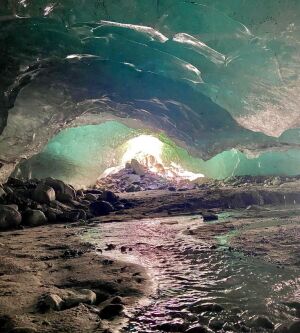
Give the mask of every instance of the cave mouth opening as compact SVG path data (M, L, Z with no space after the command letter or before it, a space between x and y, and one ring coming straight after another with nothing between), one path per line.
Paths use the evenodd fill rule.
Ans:
M179 164L171 160L165 153L165 146L166 144L156 137L152 135L145 134L141 134L125 142L124 147L125 151L120 160L120 165L109 167L101 174L99 178L102 179L108 176L111 176L119 172L123 169L131 170L134 174L139 174L143 176L147 173L152 173L172 182L177 183L183 181L192 181L205 176L201 173L195 173L184 168ZM151 181L155 181L153 177Z
M250 156L237 149L226 150L217 154L208 160L193 156L186 150L178 145L163 133L139 128L130 128L119 121L111 120L98 124L77 126L68 128L61 131L51 139L41 152L30 158L19 163L12 176L25 180L34 178L41 179L48 177L59 179L72 185L76 188L84 188L93 187L97 183L103 187L110 186L109 182L127 175L132 183L138 182L137 177L133 175L129 176L130 167L126 169L133 159L138 162L150 177L146 189L156 188L153 183L162 181L161 177L168 184L182 183L192 185L198 182L201 184L207 180L221 180L230 177L247 175L252 176L291 176L300 174L300 151L296 149L281 151L265 151L260 154ZM132 191L131 183L121 189L123 191L128 187ZM119 186L111 188L120 191ZM139 185L134 188L139 190ZM141 190L145 189L142 185Z

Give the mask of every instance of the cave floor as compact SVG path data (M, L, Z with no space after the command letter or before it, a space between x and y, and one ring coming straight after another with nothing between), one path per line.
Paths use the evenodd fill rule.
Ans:
M101 223L110 223L113 230L113 223L125 223L129 221L151 218L167 217L176 223L177 216L187 216L197 224L185 230L185 234L204 242L211 251L224 246L227 251L237 251L272 263L279 267L299 270L300 238L300 208L297 204L300 194L298 184L289 184L283 187L264 188L257 186L242 188L227 187L222 189L194 190L181 192L155 191L121 194L133 203L133 208L91 220L86 224L78 223L50 225L28 229L0 233L0 328L3 333L9 332L16 327L27 328L23 332L113 332L123 325L127 315L117 316L110 321L100 319L99 312L109 304L114 297L121 296L125 307L133 308L152 293L151 277L144 267L125 261L120 248L120 256L113 260L106 256L107 244L102 244L98 246L85 240L83 236L92 229L101 229ZM77 291L81 289L89 289L96 293L100 304L94 305L81 303L61 311L39 312L37 305L41 296L46 293L56 294L63 298L68 292ZM219 221L204 222L201 215L204 210L218 215ZM275 203L259 206L259 200Z

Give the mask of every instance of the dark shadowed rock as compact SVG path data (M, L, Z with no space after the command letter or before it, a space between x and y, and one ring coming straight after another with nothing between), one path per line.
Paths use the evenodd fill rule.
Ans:
M76 192L72 186L64 183L63 181L49 177L44 180L44 182L45 184L53 188L55 192L55 194L59 197L58 201L59 200L62 202L67 202L70 200L74 199L76 196Z
M214 330L221 330L223 326L225 323L224 321L217 318L211 318L209 322L209 327Z
M293 323L289 326L288 330L288 333L299 333L300 331L300 321L297 321Z
M115 318L113 317L119 316L122 312L124 308L124 306L120 304L110 304L106 306L100 311L99 315L101 319L107 319L109 320Z
M42 296L40 301L39 302L39 307L43 312L51 310L58 311L62 310L64 303L64 302L61 297L55 294L49 293L51 294L46 294Z
M55 200L55 192L53 188L45 184L41 183L36 187L36 188L33 193L33 200L43 204L49 204L50 202Z
M10 206L6 205L0 205L0 230L5 230L18 227L20 225L22 218L21 214L14 208Z
M84 198L86 199L84 200L92 201L92 202L97 200L98 199L98 195L92 193L88 193L86 194L85 194Z
M194 326L186 330L185 333L207 333L209 332L207 328L203 326L199 325L195 326Z
M288 330L288 325L286 324L279 324L278 326L277 324L274 330L274 333L286 333L290 332Z
M92 214L96 216L100 216L109 214L110 212L114 211L114 208L109 202L105 201L94 201L96 202L92 202L89 207Z
M218 220L218 215L215 214L211 212L203 212L202 214L203 220L207 222L207 221L211 221Z
M224 308L220 305L216 303L206 303L200 304L196 303L192 305L191 306L191 311L199 313L200 312L207 312L205 311L212 312L220 312L224 310Z
M179 323L173 322L175 323L169 322L171 323L163 323L157 326L157 330L158 329L165 332L185 332L188 326L188 324L186 323Z
M81 219L86 219L86 214L84 210L80 209L76 209L74 210L66 211L61 214L57 216L58 220L59 220L62 222L75 222Z
M268 329L274 329L274 325L270 320L270 319L264 316L255 316L251 321L251 325L252 327Z
M47 223L47 219L45 215L42 211L38 210L27 209L23 214L22 224L33 227L42 225Z
M95 304L96 302L97 297L95 293L93 291L86 289L82 289L82 290L70 292L68 296L66 297L64 297L64 307L67 308L75 307L81 303L90 304Z
M117 202L118 200L118 196L114 193L111 191L104 191L101 196L101 199L108 202L113 204Z
M1 199L5 198L7 194L4 189L0 186L0 199Z

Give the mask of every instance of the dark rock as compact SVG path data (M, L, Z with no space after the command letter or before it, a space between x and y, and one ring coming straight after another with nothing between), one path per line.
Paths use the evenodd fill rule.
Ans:
M7 183L7 185L14 187L20 187L24 186L24 182L21 180L13 177L9 177Z
M113 204L117 202L119 198L118 197L116 194L111 191L104 191L101 196L101 199L108 202Z
M114 208L109 202L105 201L94 201L96 202L92 202L89 207L92 214L96 216L100 216L109 214L110 212L114 211Z
M4 199L7 195L7 194L4 189L0 186L0 199Z
M18 227L20 225L22 218L21 214L14 208L10 206L6 205L0 205L0 230L7 230L9 229Z
M208 331L206 327L199 325L195 326L194 326L186 330L185 333L208 333Z
M56 195L61 194L65 194L64 198L69 200L74 199L75 199L76 195L76 193L74 189L71 185L65 184L63 181L49 177L44 180L45 184L53 188L55 192Z
M270 329L274 329L274 325L270 320L270 319L264 316L257 316L253 318L252 318L251 322L251 326L254 327L259 328Z
M116 247L116 245L112 244L106 244L106 246L105 250L107 251L114 250Z
M46 185L42 183L40 183L36 188L33 193L33 199L38 202L41 203L49 204L50 202L55 200L55 192L53 188Z
M217 318L211 318L209 322L209 327L213 329L214 330L221 330L223 326L225 323L224 321Z
M185 332L188 327L188 324L186 323L179 323L173 322L175 323L169 322L171 323L164 323L157 326L157 329L161 330L165 332Z
M46 216L49 222L53 223L58 221L58 217L62 214L62 211L59 210L54 208L49 207L45 213Z
M8 315L1 315L0 318L0 332L6 332L11 330L14 326L14 321L12 317Z
M38 210L27 209L23 214L22 224L33 227L43 225L47 223L47 219L45 215L42 211Z
M278 324L280 325L276 325L276 326L273 333L289 333L288 329L288 325L284 324Z
M119 316L122 312L124 308L125 307L121 304L110 304L106 306L100 311L99 315L101 319L108 319L108 320L112 319L117 316Z
M82 290L70 292L68 296L64 298L64 307L67 308L71 308L76 306L80 304L80 303L91 304L91 305L96 303L97 296L95 295L97 294L92 291L87 289L82 289Z
M176 191L176 188L173 186L169 186L168 189L170 191Z
M208 303L198 304L198 302L191 305L191 311L196 312L204 312L208 311L209 312L220 312L224 310L224 308L220 305L216 303Z
M127 187L126 187L125 191L129 193L133 192L137 192L141 191L141 187L138 185L130 184L132 185L130 185Z
M64 302L61 297L55 294L50 293L42 296L39 302L38 306L41 311L44 312L51 310L58 311L62 310L64 305Z
M210 212L204 212L203 214L202 212L203 221L211 221L218 220L218 215L215 214Z
M300 331L300 321L295 321L297 322L294 322L290 325L288 329L288 333L299 333Z
M98 196L94 194L90 193L86 193L88 194L85 194L84 198L86 199L84 200L92 201L92 202L97 200L98 198Z
M124 304L122 298L118 296L114 297L111 301L111 304Z
M63 254L60 256L65 259L69 259L77 257L79 257L85 253L81 250L75 249L69 249L65 250Z
M66 211L61 214L57 216L58 220L62 222L75 222L81 219L86 219L86 215L85 211L80 209L78 209L74 210Z
M81 190L77 190L76 193L77 196L82 197L84 196L84 192Z

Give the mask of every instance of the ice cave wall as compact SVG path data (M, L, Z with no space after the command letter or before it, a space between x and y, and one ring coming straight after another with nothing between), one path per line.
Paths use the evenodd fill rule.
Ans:
M107 168L119 166L127 149L127 144L130 140L145 133L154 137L156 133L134 130L116 121L110 121L99 125L87 125L63 130L46 145L42 152L27 160L22 161L16 168L13 175L20 178L44 178L49 176L61 179L79 188L88 185L94 185L97 179ZM163 144L163 148L161 152L162 161L165 166L169 166L172 162L191 172L203 174L208 178L222 179L233 176L242 175L277 175L288 176L300 174L300 150L276 151L269 151L255 157L250 157L233 148L218 154L207 161L190 155L187 150L179 147L169 139L164 136L157 136ZM143 147L136 147L139 148L143 151Z
M255 152L273 149L287 150L299 148L299 78L300 30L299 17L300 3L296 0L211 1L151 0L100 0L32 1L28 0L20 1L7 0L0 3L0 110L0 129L4 131L0 137L0 172L3 180L11 171L17 162L40 152L50 138L64 128L75 125L74 121L87 124L92 117L92 123L117 118L130 125L164 132L172 139L200 157L208 159L221 152L233 148ZM296 128L287 135L283 132Z

